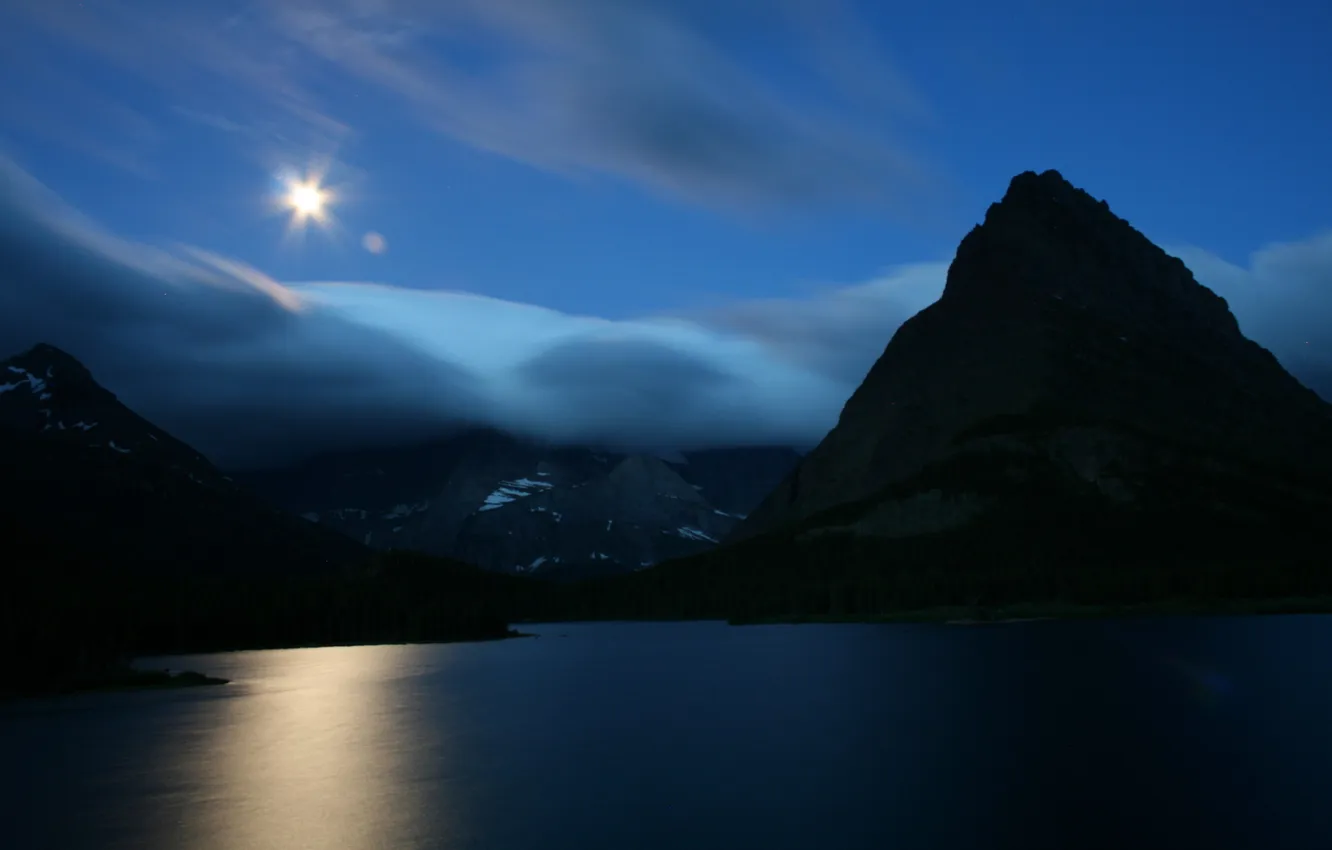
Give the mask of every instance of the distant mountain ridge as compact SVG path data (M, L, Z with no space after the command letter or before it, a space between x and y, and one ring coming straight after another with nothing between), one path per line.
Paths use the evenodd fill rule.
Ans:
M681 453L669 460L653 454L625 454L582 447L543 445L489 430L477 430L422 445L324 455L285 469L235 474L238 480L282 508L339 531L373 548L403 548L459 558L502 573L574 576L632 571L714 546L794 465L799 455L790 448L740 448Z
M408 549L460 559L499 572L567 577L632 571L714 546L794 465L799 456L787 447L723 449L661 456L535 444L492 430L474 430L423 445L326 455L282 469L224 475L200 453L126 407L75 358L44 343L0 363L0 429L10 437L0 456L8 473L6 487L40 516L29 523L30 529L82 527L88 545L113 544L147 564L198 559L205 548L208 564L259 564L278 557L291 569L318 568L365 557L370 549ZM251 544L272 550L258 555L240 555Z

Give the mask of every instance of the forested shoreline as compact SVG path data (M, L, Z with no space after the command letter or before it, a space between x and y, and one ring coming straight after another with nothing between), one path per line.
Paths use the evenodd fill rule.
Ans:
M972 549L951 538L890 545L847 536L829 536L816 547L797 547L781 537L769 537L627 575L561 582L491 573L454 561L403 551L375 554L366 564L316 576L254 571L228 576L171 575L57 562L11 573L3 603L4 691L24 691L120 663L133 656L299 646L499 639L513 635L515 624L541 621L719 619L736 623L1068 616L1141 612L1184 613L1330 610L1332 578L1317 555L1273 561L1236 547L1228 559L1216 546L1201 547L1195 558L1168 551L1135 562L1112 556L1117 546L1074 566L1069 547L1052 547L1042 558L1028 551L1023 562L966 561Z

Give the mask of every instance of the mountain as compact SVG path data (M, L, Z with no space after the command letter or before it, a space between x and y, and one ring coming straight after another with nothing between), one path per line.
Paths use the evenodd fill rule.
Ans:
M0 696L143 683L123 660L137 653L177 653L338 643L369 643L507 637L512 596L536 592L457 561L394 553L376 554L346 536L271 507L222 474L198 452L128 409L77 360L55 347L39 345L0 364L0 568Z
M236 478L280 508L339 531L371 547L407 549L456 557L493 571L568 577L631 571L709 548L725 536L795 464L799 456L789 448L734 448L664 455L619 453L588 448L541 445L489 430L475 430L422 445L324 455L284 469L236 473Z
M201 485L215 489L229 490L235 487L199 453L141 417L118 401L116 396L98 384L82 363L54 346L40 344L25 352L0 362L0 426L21 434L36 435L63 445L99 448L177 471Z
M730 542L780 540L820 562L832 548L878 564L986 565L1173 563L1281 563L1326 554L1332 506L1332 407L1285 371L1272 354L1244 336L1224 300L1195 281L1190 271L1095 199L1049 171L1020 174L959 246L941 298L903 324L847 404L833 430L731 534Z
M0 487L7 510L1 521L12 558L114 561L116 567L157 571L322 571L368 557L365 548L277 511L242 490L198 452L133 412L102 386L80 362L60 349L44 344L0 362Z

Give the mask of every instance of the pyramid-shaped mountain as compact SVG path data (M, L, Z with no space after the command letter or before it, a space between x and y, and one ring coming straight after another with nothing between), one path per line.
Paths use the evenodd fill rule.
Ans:
M1243 538L1271 553L1304 545L1324 527L1332 504L1332 407L1286 372L1271 353L1245 337L1224 300L1196 281L1187 267L1055 171L1021 173L958 247L942 298L903 324L844 409L836 426L732 536L733 542L785 529L808 541L827 531L864 539L920 539L989 527L976 545L1022 547L1027 540L1063 535L1072 552L1115 547L1086 537L1094 527L1114 536L1121 556L1150 549L1188 551L1205 537L1219 547Z

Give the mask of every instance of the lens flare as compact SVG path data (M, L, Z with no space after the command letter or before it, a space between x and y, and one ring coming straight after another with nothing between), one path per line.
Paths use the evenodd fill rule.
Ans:
M373 254L382 254L387 248L387 242L385 238L377 232L372 231L367 233L363 236L362 243L363 247L369 252Z

